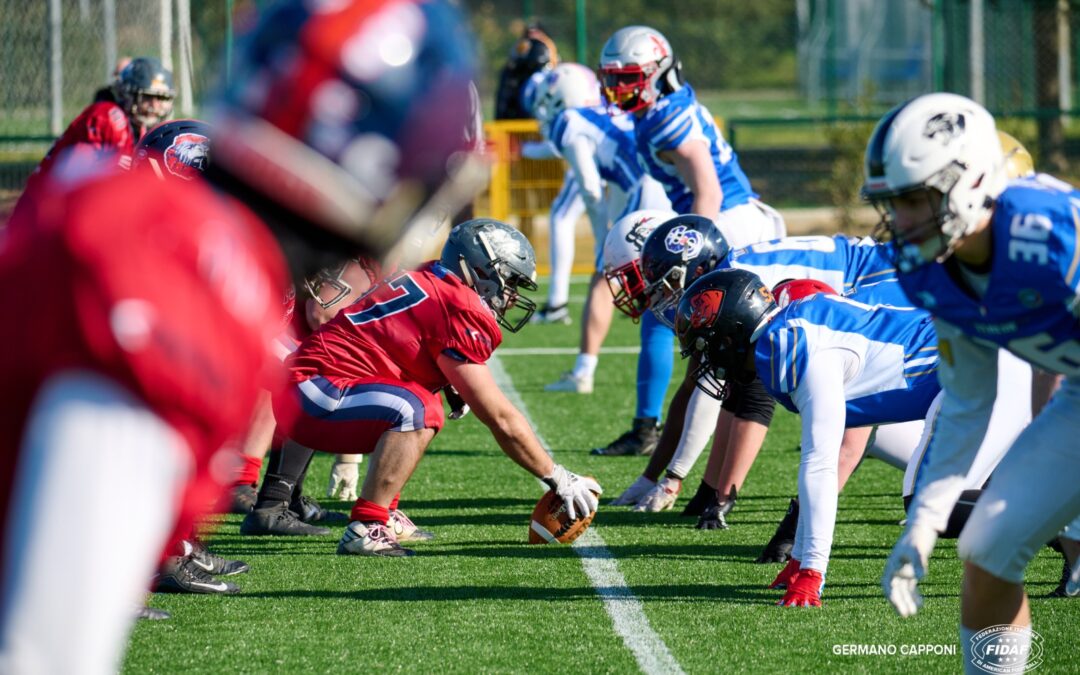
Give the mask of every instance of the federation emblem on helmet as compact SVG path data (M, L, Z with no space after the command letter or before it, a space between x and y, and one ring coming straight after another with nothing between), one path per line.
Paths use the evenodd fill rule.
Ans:
M692 309L690 320L691 328L700 328L710 326L718 316L722 305L725 292L721 290L707 290L689 299Z
M665 238L665 247L670 253L681 254L683 260L689 260L697 256L700 252L703 246L704 240L701 233L682 225L674 227Z
M965 128L965 116L961 113L948 112L935 115L927 121L924 135L928 138L938 140L944 145L948 145L954 138L963 135Z
M170 173L186 180L190 180L205 170L209 157L209 140L206 136L195 133L183 133L176 136L164 154L164 164Z

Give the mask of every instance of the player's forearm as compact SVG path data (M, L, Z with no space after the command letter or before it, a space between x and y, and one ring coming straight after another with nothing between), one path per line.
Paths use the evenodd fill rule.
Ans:
M550 475L555 463L540 444L524 416L515 409L503 411L494 417L488 425L496 441L504 453L514 462L536 477L541 478Z

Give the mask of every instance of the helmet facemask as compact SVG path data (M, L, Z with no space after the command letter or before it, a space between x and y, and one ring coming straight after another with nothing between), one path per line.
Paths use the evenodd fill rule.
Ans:
M641 269L640 260L635 259L619 267L604 273L613 296L614 306L622 312L636 321L647 311L649 306L646 285Z
M329 309L353 292L353 287L344 278L346 268L353 262L360 263L354 259L335 267L322 269L310 277L304 279L304 286L312 298L324 309ZM332 288L335 294L328 300L322 300L321 293L324 287Z
M534 293L538 287L531 277L508 261L495 255L493 247L486 233L480 232L477 236L490 262L480 267L471 266L463 257L459 259L460 271L465 282L475 290L494 312L499 325L511 332L515 333L525 326L536 309L536 304L532 299L520 294L520 288Z
M601 80L605 97L607 101L624 112L635 112L643 109L654 103L658 97L659 93L656 83L659 73L659 63L648 63L643 65L631 64L619 67L611 66L601 68Z
M649 308L653 311L658 320L669 328L674 329L674 323L670 317L672 313L668 311L676 306L681 298L686 282L687 268L686 263L674 266L655 282L646 286L645 293Z

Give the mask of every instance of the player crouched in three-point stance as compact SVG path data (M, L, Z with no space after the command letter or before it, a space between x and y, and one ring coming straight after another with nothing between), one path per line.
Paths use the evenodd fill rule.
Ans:
M417 530L397 508L399 494L445 419L438 392L452 386L463 401L492 432L505 454L556 491L566 502L571 516L594 512L600 487L593 479L579 477L554 462L540 445L524 416L504 397L486 364L502 338L499 325L515 333L528 322L535 305L519 291L535 289L535 256L529 241L515 229L494 220L476 219L454 227L439 260L385 280L303 343L289 362L293 387L274 403L279 418L297 417L286 446L337 453L372 453L367 474L337 552L343 554L399 556L410 555L387 524L391 517L405 518L408 539L430 538L430 534ZM247 517L258 518L258 509Z
M924 575L942 523L935 503L955 501L973 456L985 432L996 393L997 348L1005 348L1034 365L1066 377L1059 391L1015 442L979 500L958 540L958 554L965 562L961 610L961 644L967 658L964 667L971 672L972 635L985 628L1001 624L1016 626L1018 640L1030 640L1031 617L1023 584L1024 569L1039 549L1080 513L1080 444L1080 339L1076 221L1080 218L1080 192L1051 176L1040 175L1007 183L993 117L977 103L953 94L931 94L914 99L885 115L870 138L866 154L864 195L882 212L882 223L896 240L898 276L909 298L934 314L941 354L939 376L944 392L941 414L920 475L907 526L888 561L883 580L884 592L902 617L914 614L922 603L916 584Z
M830 294L810 295L779 310L768 287L751 271L722 268L700 278L685 291L676 314L676 332L685 356L695 358L694 375L700 389L719 399L725 398L729 381L746 382L758 376L770 396L801 417L802 430L799 475L799 523L791 561L771 587L786 589L781 606L819 606L835 526L841 444L845 428L912 421L924 418L939 389L934 374L937 360L936 341L929 316L917 310L867 304Z

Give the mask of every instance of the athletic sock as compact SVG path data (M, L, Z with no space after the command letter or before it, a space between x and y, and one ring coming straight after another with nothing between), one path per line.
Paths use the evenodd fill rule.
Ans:
M257 484L261 471L263 458L243 455L241 457L242 462L235 479L234 485L253 485Z
M291 502L294 490L299 484L314 451L297 444L289 444L286 448L282 448L277 454L277 464L271 464L271 469L267 474L259 493L256 509L283 502Z
M590 378L594 375L598 362L598 355L579 353L573 371L574 378Z
M351 511L351 520L364 522L367 523L376 522L386 525L389 518L389 510L388 508L362 498L358 498Z
M663 409L664 399L671 379L674 366L673 333L671 329L664 325L650 312L646 312L641 318L641 352L638 357L636 386L637 400L635 417L643 418L654 417L660 419Z

